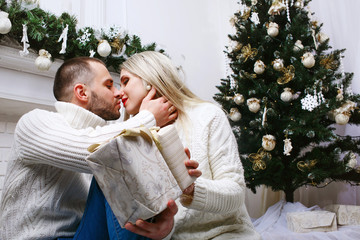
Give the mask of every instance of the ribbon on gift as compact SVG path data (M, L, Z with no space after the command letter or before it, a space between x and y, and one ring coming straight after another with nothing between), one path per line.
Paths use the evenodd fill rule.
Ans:
M158 127L147 128L143 126L142 127L127 129L122 130L120 133L113 137L103 142L90 145L87 150L92 153L94 152L110 141L120 136L127 137L135 137L140 136L144 138L145 140L151 144L154 142L158 149L161 151L162 149L158 136L157 132L158 132L160 128Z

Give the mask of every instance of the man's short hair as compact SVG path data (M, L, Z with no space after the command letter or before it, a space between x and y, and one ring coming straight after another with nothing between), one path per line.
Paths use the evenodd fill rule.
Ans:
M77 83L81 83L91 85L93 79L94 73L91 67L90 62L97 62L101 64L105 65L102 61L96 58L84 57L76 57L65 61L60 67L57 71L55 76L53 88L53 93L56 99L56 100L70 102L73 96L73 88Z

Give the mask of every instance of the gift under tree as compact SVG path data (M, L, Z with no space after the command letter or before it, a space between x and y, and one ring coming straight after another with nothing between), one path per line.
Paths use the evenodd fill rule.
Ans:
M242 0L239 4L240 10L235 13L231 21L236 30L235 34L229 35L230 43L225 52L229 60L229 73L226 79L222 79L219 91L214 97L228 113L237 140L245 175L247 186L255 193L257 186L264 185L271 187L275 191L284 191L288 202L294 202L293 192L298 188L305 185L323 187L332 181L346 181L355 186L360 180L360 170L356 159L360 151L359 146L360 138L336 135L336 126L350 124L360 124L360 116L358 107L360 96L352 92L351 85L353 74L344 72L342 64L345 49L332 50L327 35L321 31L322 25L312 20L312 14L307 7L311 0Z

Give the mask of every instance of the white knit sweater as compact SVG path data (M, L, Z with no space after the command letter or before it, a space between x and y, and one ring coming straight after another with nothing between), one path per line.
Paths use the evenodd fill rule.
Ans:
M55 239L59 237L73 236L81 218L85 207L90 181L90 172L85 160L88 154L87 147L92 144L106 140L119 133L122 129L136 127L143 125L150 127L155 125L155 119L149 111L142 111L135 117L123 123L108 124L101 118L85 109L69 103L57 102L55 106L58 112L50 112L38 109L25 114L18 122L14 136L14 143L10 155L0 207L0 240L45 239Z
M199 168L202 172L202 176L196 180L195 185L194 199L188 208L184 207L178 202L179 211L175 216L175 232L171 239L197 239L202 240L215 238L218 239L244 239L248 240L253 239L261 239L259 234L255 232L253 225L245 207L244 198L246 186L244 182L243 169L238 153L237 144L226 116L222 110L213 104L208 103L204 103L184 110L190 118L190 126L186 126L186 130L177 123L176 125L183 144L189 148L191 154L191 158L199 162Z

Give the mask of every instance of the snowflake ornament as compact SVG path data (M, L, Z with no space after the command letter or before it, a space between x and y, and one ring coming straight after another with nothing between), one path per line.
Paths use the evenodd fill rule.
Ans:
M86 29L81 36L80 35L77 39L80 43L80 44L84 46L85 44L86 46L86 43L90 41L91 33L89 33L89 29Z
M307 94L302 100L301 98L302 109L306 110L311 112L312 111L321 104L319 104L319 103L316 95Z

